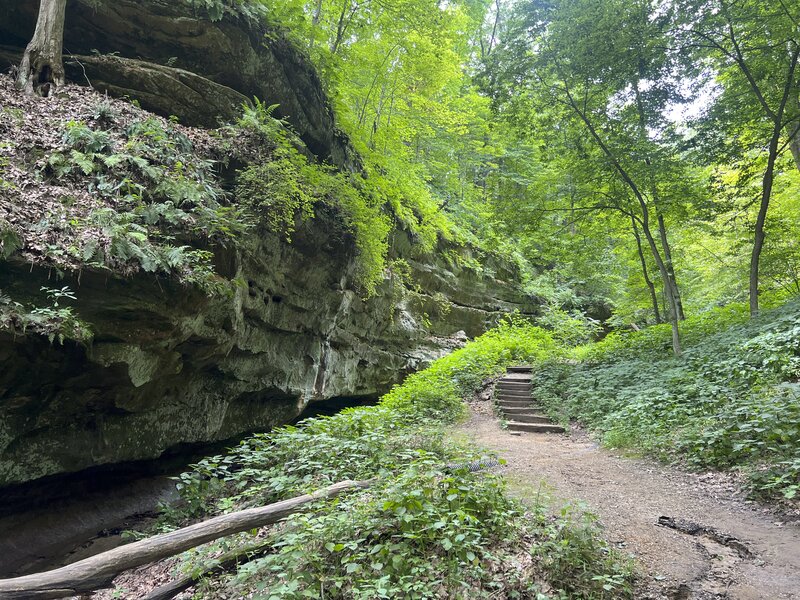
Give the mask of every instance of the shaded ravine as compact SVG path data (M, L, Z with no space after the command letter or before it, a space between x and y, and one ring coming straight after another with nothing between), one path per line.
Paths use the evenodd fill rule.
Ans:
M220 453L235 445L250 434L223 442L175 448L156 460L105 466L72 474L55 476L11 488L0 489L0 578L8 578L59 567L116 547L125 542L122 535L125 530L140 528L155 519L161 504L174 504L180 500L172 477L186 470L188 466L204 457ZM309 417L331 415L347 407L375 404L376 398L338 398L312 403L295 422Z
M644 459L624 458L602 449L583 434L561 435L527 433L514 435L502 429L488 408L488 401L473 407L470 420L458 429L458 433L495 452L507 461L505 472L513 490L524 499L531 499L540 494L553 498L556 502L581 502L601 520L610 542L636 558L641 576L637 584L636 598L644 599L690 599L783 600L800 599L800 523L747 500L734 485L718 475L688 473ZM704 535L692 535L657 525L662 515L690 521L737 537L754 556L748 557Z

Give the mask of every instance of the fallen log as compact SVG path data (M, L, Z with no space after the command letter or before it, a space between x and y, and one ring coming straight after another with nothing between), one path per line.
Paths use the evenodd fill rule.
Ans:
M7 600L53 599L82 594L110 586L113 579L122 572L171 556L216 539L276 522L299 510L306 504L321 499L335 496L352 489L369 487L373 482L369 481L343 481L309 494L260 507L223 515L180 529L125 545L63 567L46 572L9 579L0 580L0 598Z

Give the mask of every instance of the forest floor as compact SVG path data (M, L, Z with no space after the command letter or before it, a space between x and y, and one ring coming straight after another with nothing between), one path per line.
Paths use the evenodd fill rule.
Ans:
M472 404L470 420L456 429L456 435L465 437L494 452L507 461L503 471L514 494L530 502L545 497L556 506L578 502L598 517L611 544L635 558L638 572L636 599L712 599L761 600L800 599L800 517L786 514L749 500L733 478L717 473L690 473L645 459L624 457L603 449L582 431L574 431L564 435L525 433L515 435L502 429L487 401ZM662 516L689 521L735 538L741 543L723 544L708 535L686 533L657 524Z

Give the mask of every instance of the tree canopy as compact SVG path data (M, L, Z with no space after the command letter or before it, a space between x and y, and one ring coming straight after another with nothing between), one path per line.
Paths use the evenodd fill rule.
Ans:
M590 313L610 309L612 325L672 323L674 352L680 353L680 323L688 314L747 297L754 315L762 302L800 292L797 179L800 167L799 5L796 0L677 0L655 3L644 0L290 0L191 1L215 18L230 10L245 10L281 29L316 62L340 123L360 154L372 204L383 209L395 226L410 230L420 251L433 251L440 238L464 240L481 252L505 254L524 268L530 293L540 294L551 309ZM37 29L19 73L19 87L45 94L64 79L59 64L64 1L42 3ZM385 222L379 236L389 236Z

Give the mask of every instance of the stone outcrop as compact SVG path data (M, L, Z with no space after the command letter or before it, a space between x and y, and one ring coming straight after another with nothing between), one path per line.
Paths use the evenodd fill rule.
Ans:
M215 248L216 271L231 282L229 293L213 296L146 273L124 278L89 269L61 274L13 256L0 264L0 289L13 299L32 304L43 296L40 289L67 286L78 296L72 305L80 318L90 324L94 336L91 344L51 343L43 336L0 331L0 487L101 465L158 458L163 452L184 445L219 441L293 421L312 402L346 398L377 398L406 375L483 331L507 311L536 312L536 301L519 290L520 273L504 264L485 258L481 270L470 270L469 248L443 245L430 255L419 256L406 233L395 231L390 256L407 261L411 278L387 275L373 297L364 300L355 289L355 244L332 207L315 209L317 216L300 226L289 244L282 235L252 229L235 249ZM280 105L278 116L287 117L311 154L352 170L359 164L345 136L338 131L319 79L310 62L277 32L230 9L217 19L187 10L190 3L161 0L69 0L64 48L75 55L66 64L76 84L87 79L100 89L137 98L144 107L163 114L176 114L187 124L209 125L234 116L242 101L253 96ZM18 0L0 0L0 58L13 63L33 28L37 3Z
M96 89L137 99L145 109L165 116L176 115L187 125L216 125L218 118L231 118L229 102L257 97L268 105L277 104L275 116L287 119L313 154L338 166L355 167L357 160L346 137L335 125L333 113L313 65L281 32L268 27L262 19L249 18L229 8L215 20L207 12L184 0L71 0L67 5L64 46L69 77L74 83L85 84L89 80ZM0 0L0 45L6 46L6 58L25 47L34 28L38 3L25 0ZM210 96L208 105L197 102L204 95Z
M366 301L350 288L350 275L354 268L352 241L333 216L323 214L301 226L290 245L276 234L252 235L241 252L218 255L218 270L234 280L230 296L207 297L186 287L145 275L124 279L87 271L53 282L53 274L24 263L0 263L0 288L17 298L34 297L41 286L69 285L76 293L75 311L93 326L95 340L87 347L68 342L62 346L35 335L17 336L0 332L0 486L114 462L156 458L165 450L183 444L222 440L292 421L314 400L347 397L377 397L405 375L484 330L507 310L533 311L536 307L516 286L517 273L497 267L495 274L479 273L447 264L435 255L409 259L413 281L425 292L412 292L396 277L387 277L374 297ZM395 244L395 254L409 246L400 234Z

